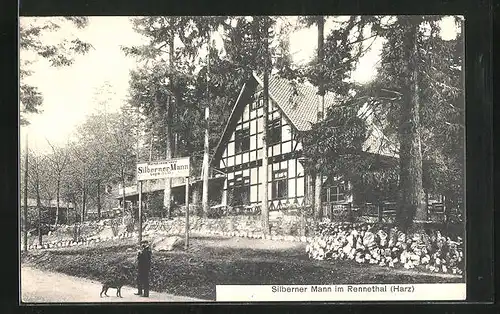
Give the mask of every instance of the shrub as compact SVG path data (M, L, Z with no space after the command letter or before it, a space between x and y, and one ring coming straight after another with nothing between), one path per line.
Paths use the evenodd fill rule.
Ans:
M82 237L81 236L81 228L80 224L75 224L73 227L73 237L72 237L74 242L78 242L80 241Z
M114 237L118 236L119 227L120 223L119 219L116 218L111 220L111 226L112 232Z
M125 217L123 219L123 223L127 232L133 232L135 228L135 220L131 213L127 213Z
M226 206L216 206L212 207L209 207L207 214L207 218L220 218L224 216L226 210Z
M153 193L152 196L148 197L147 201L148 203L148 207L150 214L151 217L162 217L163 211L164 213L163 201L163 197L161 194L157 193Z

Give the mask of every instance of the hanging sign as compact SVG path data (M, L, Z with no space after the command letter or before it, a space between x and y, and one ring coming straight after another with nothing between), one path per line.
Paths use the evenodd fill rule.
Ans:
M180 177L189 177L190 171L190 157L184 157L182 158L177 158L168 160L147 162L137 164L137 179L138 181Z

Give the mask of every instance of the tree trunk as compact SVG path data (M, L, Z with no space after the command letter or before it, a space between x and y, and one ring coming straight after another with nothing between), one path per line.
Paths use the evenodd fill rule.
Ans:
M174 134L173 132L173 139L172 150L172 154L171 154L173 158L178 157L178 139L179 135L176 131ZM172 115L173 118L176 115Z
M399 153L400 157L400 195L397 218L397 223L402 230L406 231L413 226L413 219L424 222L427 218L427 212L425 206L425 200L422 181L422 159L420 133L419 101L418 70L417 66L418 60L418 56L417 37L420 24L417 17L404 17L402 25L405 29L405 33L403 37L403 45L406 55L403 59L409 61L404 69L406 76L406 85L403 89L404 93L401 105L399 133L400 149Z
M38 175L36 179L37 180L36 185L36 198L38 213L38 237L39 245L42 245L42 234L41 229L42 225L41 212L41 206L40 193L39 188L40 190Z
M321 220L323 215L323 211L322 207L321 198L322 176L321 169L318 168L316 173L314 199L314 207L315 217L317 221ZM324 16L319 16L317 21L318 35L318 63L322 69L324 55L323 51L324 47ZM325 93L323 79L324 78L320 77L318 92L320 96L320 102L318 110L318 122L322 120L324 115L324 97Z
M314 210L314 203L315 205L314 199L315 201L314 194L314 183L315 179L314 174L312 171L308 171L306 176L307 184L306 182L307 188L306 192L307 198L307 204L311 210Z
M86 203L86 187L85 183L84 183L82 191L82 205L81 222L83 223L85 221Z
M208 43L207 66L207 95L205 113L205 124L204 145L203 168L203 177L202 198L203 214L205 217L208 213L209 208L208 199L208 191L209 169L209 130L210 96L209 90L210 74L210 36L208 36Z
M167 215L167 218L170 219L171 217L171 186L172 182L171 178L166 178L168 179L165 179L164 202L165 211ZM166 124L167 122L166 131L166 158L167 160L172 158L171 131L170 124L172 120L171 119L170 114L167 114ZM169 101L171 105L171 103L173 102Z
M63 220L62 224L67 224L65 225L69 224L69 205L67 201L66 200L66 204L64 213L65 213L63 217L65 218L60 220Z
M100 192L101 188L101 184L100 180L98 180L97 185L97 219L100 220L101 218L101 196Z
M264 236L270 235L269 215L268 202L269 198L268 191L268 149L267 145L268 125L269 90L269 74L267 61L268 47L268 31L269 30L265 29L265 53L263 75L263 126L262 147L263 151L262 158L262 182L263 180L262 189L262 204L261 208L262 222L262 227Z
M54 226L57 226L59 222L60 206L60 179L57 179L56 188L56 214Z
M209 120L209 109L207 105L205 117L206 124L205 133L204 146L203 169L203 180L202 197L203 215L206 216L209 210L208 190L209 172L209 132L208 128Z
M123 168L122 170L121 176L122 186L122 204L123 210L122 217L124 218L126 215L126 200L125 183L125 178Z
M166 130L165 128L166 136L166 159L172 159L172 133L171 126L173 114L174 107L174 103L172 100L173 95L170 95L168 103L168 107L166 111ZM171 178L165 179L164 200L164 205L168 220L171 218L171 186L172 182ZM171 72L173 72L174 66L174 34L171 30L169 41L169 67ZM173 75L170 75L170 92L174 95L174 88Z
M316 174L315 182L314 197L314 211L316 220L319 221L323 218L323 213L321 196L322 182L322 176L319 170Z
M74 219L74 223L75 225L78 221L78 206L77 202L78 202L75 196L74 195L72 196L73 208Z
M318 44L317 48L318 48L317 54L320 67L322 66L324 57L324 16L319 16L317 21L318 35ZM324 78L320 77L318 88L318 94L320 95L321 99L320 107L318 109L319 114L318 115L319 120L323 120L324 108L324 96L325 92L324 85Z
M310 174L308 170L306 170L305 175L303 179L305 188L304 193L304 198L303 205L301 208L300 219L301 217L301 236L306 236L307 234L307 220L308 210L311 208L313 199L311 192L311 188L310 179L311 178ZM304 168L307 169L305 166L304 164Z
M152 133L151 135L150 141L149 154L149 161L153 160L152 159L153 143L153 137L154 137Z

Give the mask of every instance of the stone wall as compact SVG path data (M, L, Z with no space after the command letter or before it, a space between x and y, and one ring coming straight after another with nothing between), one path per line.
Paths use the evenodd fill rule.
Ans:
M74 238L74 226L61 226L49 236L44 236L42 246L38 245L36 240L30 243L29 249L42 249L80 245L89 245L100 242L114 239L127 238L137 236L137 232L131 232L127 230L122 219L115 220L106 219L98 222L87 222L79 226L80 231L78 237ZM261 216L239 215L219 218L202 218L195 216L190 216L190 232L194 233L212 235L233 236L255 238L264 238L261 226ZM307 235L312 234L312 220L307 219L305 223L306 234L302 236L302 226L300 217L293 215L285 215L279 212L273 212L270 217L271 236L269 238L273 240L300 241L305 242ZM185 217L176 217L170 220L166 219L150 218L143 225L143 233L144 237L159 235L183 235L185 231ZM119 226L113 230L112 221L120 222Z
M243 215L239 216L230 216L219 218L202 218L195 216L190 218L190 230L202 233L219 232L241 234L262 234L261 220L261 216L250 216ZM287 215L277 215L270 220L271 235L280 236L294 236L298 237L302 235L301 230L302 230L300 217ZM170 234L180 234L184 232L185 228L185 217L177 217L171 220L161 219L163 220L153 219L148 220L144 225L144 230L146 233L158 231L164 232ZM306 221L306 234L311 233L311 220Z

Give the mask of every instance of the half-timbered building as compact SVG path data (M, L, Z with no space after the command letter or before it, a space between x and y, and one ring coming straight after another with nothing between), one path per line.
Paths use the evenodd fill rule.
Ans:
M264 113L263 98L263 83L257 75L253 75L243 86L219 142L211 165L226 174L222 197L223 203L230 206L249 205L260 205L262 198L263 170L262 165L264 128L267 127L268 179L269 210L276 210L292 204L304 205L309 181L301 160L302 145L297 138L297 132L309 130L318 118L318 112L338 103L338 99L330 94L325 95L324 108L319 108L322 103L315 87L303 84L299 84L274 76L269 79L269 99L268 112ZM351 198L344 192L348 187L347 183L329 178L324 178L328 186L323 189L323 200L330 202L350 202ZM372 144L378 140L375 136L368 137ZM264 125L264 114L267 114L267 125Z

